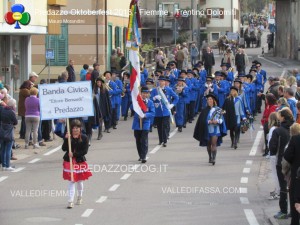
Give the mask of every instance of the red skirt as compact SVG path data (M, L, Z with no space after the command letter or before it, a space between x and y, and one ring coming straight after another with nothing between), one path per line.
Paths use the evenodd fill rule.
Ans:
M88 167L88 164L85 162L77 163L75 159L73 157L73 174L74 182L76 182L86 180L91 176L92 176L92 174ZM71 176L70 163L66 161L64 161L63 164L63 179L71 181Z

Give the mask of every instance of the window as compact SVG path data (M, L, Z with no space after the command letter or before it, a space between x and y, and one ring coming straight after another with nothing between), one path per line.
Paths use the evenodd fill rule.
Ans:
M115 27L115 48L123 46L122 45L122 41L121 36L122 36L121 29L120 27Z
M220 36L220 33L211 33L211 41L213 42L217 42Z
M68 24L61 24L61 34L59 35L46 35L46 44L45 42L46 49L53 49L54 51L54 59L51 59L50 61L50 65L55 66L64 66L68 65Z

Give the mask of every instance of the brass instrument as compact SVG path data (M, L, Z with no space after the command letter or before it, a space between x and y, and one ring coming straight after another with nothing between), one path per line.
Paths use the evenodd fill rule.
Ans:
M121 95L122 98L126 96L125 95L126 90L125 86L131 82L128 80L124 80L123 83L123 89Z
M233 69L235 68L231 67L226 71L229 72L233 72Z
M103 85L106 89L110 91L111 90L113 89L106 83L109 82L105 80L105 84L104 82Z

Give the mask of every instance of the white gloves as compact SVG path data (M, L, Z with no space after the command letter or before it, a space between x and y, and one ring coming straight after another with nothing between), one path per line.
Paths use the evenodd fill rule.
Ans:
M153 100L159 100L159 101L163 98L159 95L157 95L153 97Z
M145 114L144 113L139 117L141 118L145 118Z
M169 106L168 104L168 109L171 110L174 106L174 104L170 104Z

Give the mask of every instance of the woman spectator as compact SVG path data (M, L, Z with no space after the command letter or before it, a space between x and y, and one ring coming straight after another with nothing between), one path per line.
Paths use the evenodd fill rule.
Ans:
M291 76L287 78L287 86L291 88L292 88L292 89L294 93L294 97L297 91L297 82L295 77L293 76Z
M300 142L300 125L296 123L291 127L291 132L292 130L294 131L291 138L288 146L284 154L284 159L288 162L290 163L291 169L291 176L289 188L290 207L291 211L291 225L299 225L300 215L299 217L300 209L298 205L298 213L297 210L297 202L299 206L300 201L299 197L300 179L299 175L297 175L297 170L299 170L300 166L300 148L299 150Z
M20 139L25 139L26 126L25 123L25 99L30 96L30 92L29 91L33 85L32 84L29 80L26 81L22 82L24 83L20 86L19 96L18 107L18 116L21 116L22 121L21 119L20 135Z
M292 113L290 109L284 109L278 112L280 124L280 126L273 131L271 139L269 144L270 152L270 156L276 156L277 160L276 170L280 187L280 193L279 204L280 210L273 218L280 219L284 219L288 218L287 213L288 206L287 201L287 183L282 172L282 159L284 154L285 148L288 143L290 139L290 128L294 121Z
M267 156L269 152L268 146L267 135L269 131L268 126L268 119L271 113L276 111L277 105L277 101L274 95L270 93L266 95L266 101L265 99L266 105L265 109L263 115L263 116L261 120L261 123L263 127L264 132L265 144L265 152L263 156Z
M282 109L287 107L288 109L290 107L287 101L284 97L281 97L277 102L277 107L276 112L281 111L279 110L283 110Z
M280 193L280 188L277 173L276 166L277 158L275 154L274 156L270 156L270 164L272 173L272 177L275 185L275 190L271 192L270 191L270 195L269 199L272 200L279 199ZM277 128L279 127L279 120L277 112L272 112L269 117L268 122L269 133L268 136L268 149L269 147L269 146L273 131Z
M86 76L86 80L91 80L91 75L93 71L94 70L92 66L91 65L88 69Z
M1 155L2 169L5 171L12 171L15 169L10 166L10 161L12 153L12 147L14 139L14 128L13 126L17 125L18 121L15 113L16 105L16 101L13 99L8 100L8 101L6 106L0 107L1 112L0 114L1 120L0 118L1 124L1 130L3 129L7 131L8 129L11 133L8 138L4 138L4 136L0 135L1 151Z
M39 90L35 88L31 88L30 91L30 95L25 101L25 120L26 126L25 145L25 149L27 149L28 148L31 131L33 131L33 148L39 148L38 139L38 130L40 119L40 107L39 100L37 97L38 91Z

